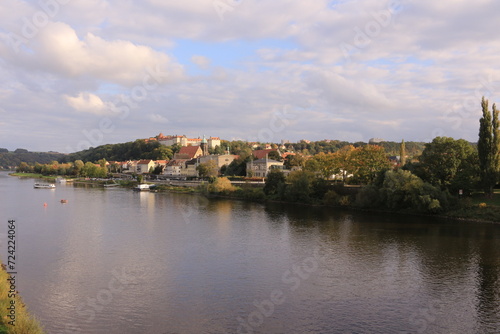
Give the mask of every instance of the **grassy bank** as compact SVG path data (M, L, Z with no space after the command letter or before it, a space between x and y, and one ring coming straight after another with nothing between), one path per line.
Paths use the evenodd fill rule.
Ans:
M478 192L474 193L469 197L460 199L459 204L460 208L446 212L446 215L453 218L472 220L486 221L498 223L500 222L500 189L496 189L491 197L486 197L484 193Z
M55 181L56 177L54 176L45 176L41 174L31 173L10 173L9 175L18 177L27 178L35 178L44 179L48 181Z
M34 317L29 314L25 305L17 294L9 296L10 284L8 280L10 276L4 269L2 264L2 268L0 271L0 334L6 333L9 334L44 334L45 332L39 322ZM15 306L15 327L8 323L12 321L12 318L7 317L11 312L8 308L12 306L13 301Z
M191 193L200 192L199 188L191 187L187 187L168 185L157 185L157 186L152 189L152 190L160 192L165 192L184 193Z
M486 198L483 193L476 193L469 197L460 199L452 208L436 213L427 213L409 209L396 210L392 210L386 207L378 207L364 208L360 207L355 204L356 193L349 194L349 193L336 194L334 198L326 197L322 199L310 199L307 201L292 201L281 198L274 198L265 194L262 188L251 188L229 187L216 192L214 188L208 185L204 185L197 190L208 197L213 197L258 202L275 202L286 203L292 205L304 205L330 207L333 209L342 209L356 211L384 213L394 213L410 215L439 217L456 220L474 221L500 223L500 190L496 191L494 195L490 198Z

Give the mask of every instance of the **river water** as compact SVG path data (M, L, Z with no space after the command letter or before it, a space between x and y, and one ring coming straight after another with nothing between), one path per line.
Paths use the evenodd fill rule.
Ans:
M23 180L0 173L1 254L4 262L7 258L6 234L8 219L16 219L16 244L17 288L32 313L38 317L48 333L165 334L188 333L430 333L500 333L500 225L458 222L398 215L363 214L295 205L267 205L225 200L209 200L197 195L162 193L139 193L124 189L108 189L60 185L54 190L33 188L34 180Z

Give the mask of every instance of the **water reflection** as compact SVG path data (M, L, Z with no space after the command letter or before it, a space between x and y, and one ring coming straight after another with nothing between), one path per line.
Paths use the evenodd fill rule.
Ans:
M269 299L273 290L283 291L284 302L275 306L271 315L262 317L262 323L251 328L256 333L494 333L500 325L500 249L500 229L498 225L449 222L429 218L367 214L302 206L291 206L275 203L267 205L217 199L210 200L198 195L153 193L135 193L129 190L60 186L54 191L33 191L32 182L5 177L0 173L0 220L14 217L23 222L19 288L30 309L41 318L50 333L63 333L66 324L73 324L84 333L236 333L244 321L248 326L258 310L257 304ZM110 281L122 270L133 275L123 292L114 292L108 303L104 299ZM323 257L309 272L299 271L305 260L313 256L318 249ZM99 295L103 300L102 309L91 322L89 300L97 300ZM58 203L61 198L69 199L65 206Z

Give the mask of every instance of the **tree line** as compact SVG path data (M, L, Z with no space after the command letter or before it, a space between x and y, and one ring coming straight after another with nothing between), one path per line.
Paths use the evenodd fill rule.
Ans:
M320 153L308 158L301 155L290 156L285 162L286 167L301 166L298 170L289 173L288 177L279 169L271 170L266 180L263 196L268 199L294 202L352 206L361 208L380 209L425 213L443 212L457 206L460 198L480 189L487 196L491 196L500 179L500 129L499 112L495 105L489 110L489 102L483 97L481 104L483 115L480 120L478 145L474 145L462 139L455 140L449 137L435 137L431 143L426 143L420 155L406 160L407 144L403 140L399 145L400 160L396 163L389 163L387 153L382 146L372 145L355 146L347 145L332 153ZM340 175L343 183L363 184L359 191L345 191L349 188L336 186L331 180L333 175Z
M9 152L9 150L4 148L0 148L0 169L9 169L12 167L17 166L22 162L33 164L36 162L41 163L48 163L54 160L62 159L63 154L54 152L30 152L25 149L17 149L13 152Z
M84 162L81 160L77 160L73 162L64 163L60 163L57 161L53 161L49 163L45 164L36 163L33 165L28 164L25 162L20 163L16 170L17 172L24 173L32 173L41 174L47 176L70 176L79 177L102 178L108 177L109 171L107 165L106 167L107 161L104 159L100 159L97 164L90 162Z
M72 161L81 160L87 162L95 162L102 159L106 159L108 161L117 161L140 160L146 159L157 160L167 160L172 158L174 153L178 152L181 146L177 145L169 147L162 145L157 141L149 141L140 139L132 142L113 144L108 144L69 154L59 159L59 162L65 163Z

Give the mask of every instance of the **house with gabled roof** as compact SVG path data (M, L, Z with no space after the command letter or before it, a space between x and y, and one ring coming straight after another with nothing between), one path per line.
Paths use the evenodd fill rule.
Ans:
M153 160L141 160L137 162L136 173L140 174L147 173L151 170L150 169L155 167L155 164Z
M283 169L283 163L272 159L264 158L265 159L260 159L253 161L248 162L246 170L247 177L260 177L265 178L272 168L276 168Z
M266 149L262 150L256 150L252 151L253 156L258 160L260 159L264 159L265 157L269 155L269 153L273 152L274 151L278 152L279 155L281 155L278 149Z
M174 159L193 159L203 155L203 152L200 146L186 146L182 148L174 155Z
M184 177L196 177L198 176L198 172L196 169L196 168L198 164L198 159L194 158L194 159L187 160L184 164L181 170L181 176Z

